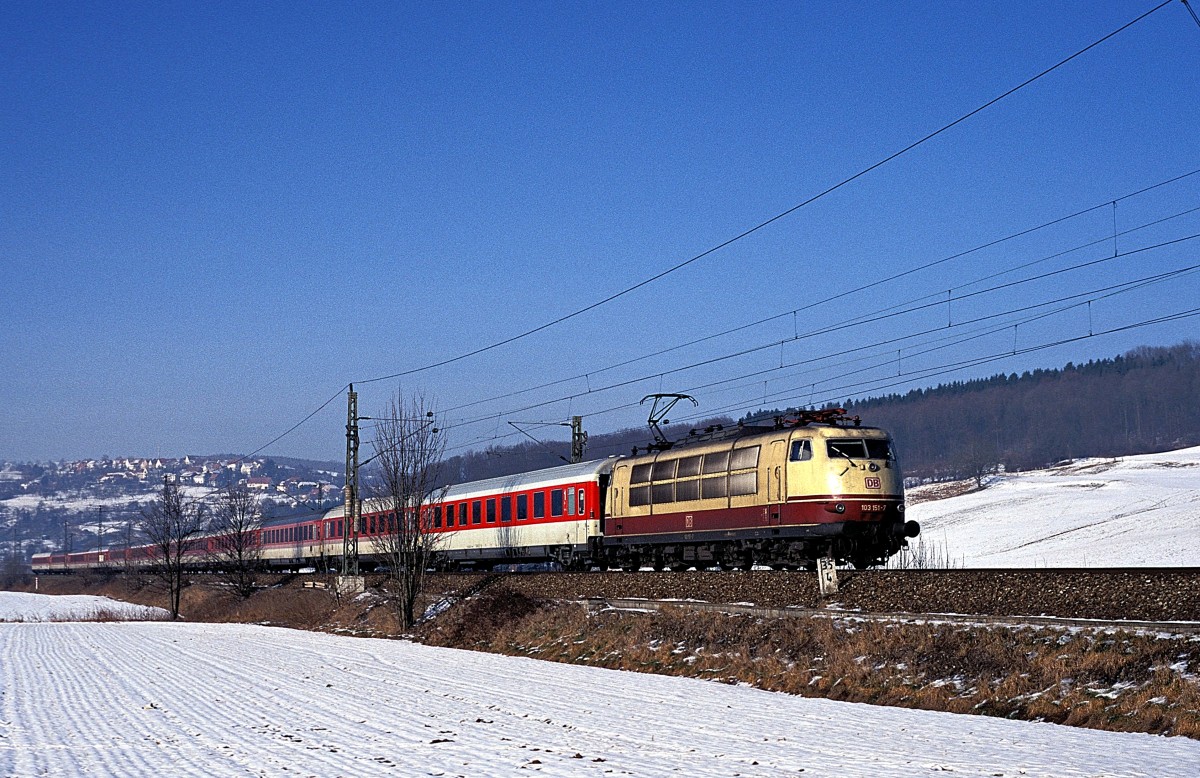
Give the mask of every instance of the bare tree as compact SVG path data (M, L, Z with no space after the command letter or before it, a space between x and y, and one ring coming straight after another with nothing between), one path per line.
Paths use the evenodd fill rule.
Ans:
M246 486L234 485L221 493L210 529L214 536L210 559L222 578L238 596L244 599L250 597L254 592L262 561L261 527L262 517L257 500Z
M422 396L415 396L407 400L399 395L389 403L384 413L376 417L375 455L376 467L367 488L373 499L367 510L384 512L385 518L376 545L388 568L391 581L398 591L398 606L403 626L407 629L416 622L416 603L423 584L425 571L446 537L446 533L436 531L432 506L444 496L445 487L440 485L438 473L445 445L445 433L435 426L435 417Z
M152 563L155 573L168 589L169 597L169 610L173 620L179 617L181 593L185 583L185 571L189 554L196 549L205 525L205 510L201 503L187 499L177 483L165 478L159 498L149 504L142 512L143 531L149 541L154 558Z

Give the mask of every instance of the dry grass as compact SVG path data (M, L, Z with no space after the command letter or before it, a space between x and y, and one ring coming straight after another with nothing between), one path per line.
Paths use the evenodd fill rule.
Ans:
M528 580L503 580L454 605L417 628L413 636L426 643L619 669L696 677L812 697L1042 721L1107 730L1158 733L1200 739L1200 639L1153 636L1114 631L869 621L849 617L775 620L673 609L654 614L607 610L594 612L530 593ZM375 586L367 594L341 603L327 590L300 588L299 583L280 576L245 601L204 578L185 589L183 613L191 621L249 622L381 637L401 635L400 625L387 594ZM151 581L119 577L86 581L66 577L41 588L46 593L92 593L148 605L161 605L164 594ZM472 591L482 580L459 579L462 590Z
M540 601L496 587L449 611L421 633L427 643L627 670L697 677L800 695L876 704L1043 721L1107 730L1144 732L1200 738L1200 641L1096 630L1083 631L822 619L764 620L746 616L697 613L676 608L653 614L611 611L589 614L582 607Z

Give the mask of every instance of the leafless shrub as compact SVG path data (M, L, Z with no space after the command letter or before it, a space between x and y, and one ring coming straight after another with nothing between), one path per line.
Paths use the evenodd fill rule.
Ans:
M197 502L187 499L176 482L165 479L158 498L149 504L142 512L142 528L152 547L154 556L151 568L168 592L169 611L173 620L179 618L181 593L187 582L185 574L189 555L195 550L205 526L205 507Z
M210 529L215 536L209 556L220 580L229 586L238 597L246 599L254 593L262 566L261 515L256 498L245 486L232 486L221 494Z
M403 625L407 628L416 623L416 605L422 589L425 573L448 534L435 531L432 505L440 500L445 491L438 478L438 470L445 445L445 434L435 426L435 416L421 396L406 400L398 395L376 419L375 444L375 478L368 482L367 490L374 498L370 509L382 512L383 529L376 542L395 592Z
M902 548L899 553L889 558L885 568L897 570L916 569L957 569L963 566L962 558L954 558L945 539L941 542L921 534L918 538L910 540L907 548Z

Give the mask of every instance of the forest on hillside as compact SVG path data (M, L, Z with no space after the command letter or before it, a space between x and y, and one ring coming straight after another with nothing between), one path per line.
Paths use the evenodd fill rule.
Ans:
M979 476L1002 466L1010 470L1039 468L1061 460L1084 457L1112 457L1200 445L1200 341L1165 347L1140 347L1120 356L1080 364L943 384L932 388L846 402L846 409L867 424L888 429L895 438L906 474L921 479L943 480ZM447 481L459 482L554 466L567 462L569 443L560 441L497 447L450 458L444 462ZM633 446L645 446L651 439L646 427L592 436L585 456L589 459L628 453ZM768 420L789 411L777 409L750 413L743 421ZM687 437L687 426L668 429L671 438ZM700 425L735 423L728 419L713 419Z
M1038 468L1061 460L1084 457L1110 457L1175 449L1200 444L1200 342L1187 342L1171 347L1141 347L1117 357L1080 364L962 382L847 403L847 410L869 424L890 430L896 440L907 475L939 479L973 477L1002 465L1010 470Z

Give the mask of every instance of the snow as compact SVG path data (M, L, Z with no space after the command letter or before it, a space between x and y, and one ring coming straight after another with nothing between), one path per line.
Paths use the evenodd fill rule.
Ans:
M159 620L169 618L169 612L161 608L133 604L115 600L103 596L79 595L55 596L31 593L9 592L0 592L0 622L90 621L109 620Z
M1192 776L1200 759L1200 741L1085 730L1051 725L808 699L698 680L639 674L416 645L407 642L352 638L250 625L149 622L101 623L2 623L0 636L0 775L169 776L515 776L527 770L555 776L780 776L922 776L947 772L968 776ZM0 613L20 614L27 605L0 592Z
M921 541L961 567L1079 567L1200 566L1200 446L1171 452L1112 459L1086 459L1039 471L992 476L983 490L911 506L907 515L922 525ZM909 495L919 495L925 487L909 490Z

